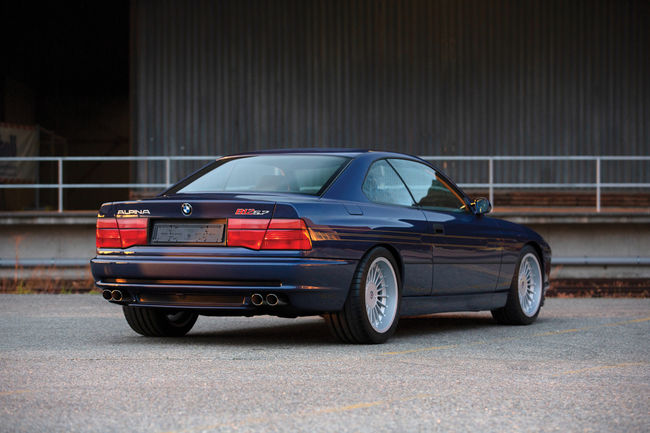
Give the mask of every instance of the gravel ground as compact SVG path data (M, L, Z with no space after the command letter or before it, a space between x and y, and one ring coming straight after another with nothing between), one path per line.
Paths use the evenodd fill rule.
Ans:
M650 299L549 299L535 325L524 327L497 326L487 313L448 314L402 319L396 335L387 344L376 346L342 345L331 338L322 318L282 319L268 317L246 318L201 317L188 337L172 339L144 338L130 331L119 308L104 302L99 295L0 295L0 432L114 431L161 432L242 431L377 432L402 431L489 432L517 431L650 432Z

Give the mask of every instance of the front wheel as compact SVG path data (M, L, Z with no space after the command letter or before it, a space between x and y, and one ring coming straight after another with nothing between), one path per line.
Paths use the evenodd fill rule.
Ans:
M123 312L127 322L134 331L144 336L157 337L179 337L184 335L192 329L199 315L188 311L174 311L152 308L123 306Z
M518 265L515 271L509 292L507 302L505 306L491 311L492 315L496 321L503 324L518 325L527 325L533 323L536 319L538 315L542 304L543 296L543 275L538 254L531 246L526 246L521 251Z
M395 332L399 317L399 310L401 298L400 280L397 265L393 256L388 250L382 247L378 247L366 255L359 264L351 285L348 297L342 311L326 314L325 318L333 334L344 342L362 344L375 343L383 343Z

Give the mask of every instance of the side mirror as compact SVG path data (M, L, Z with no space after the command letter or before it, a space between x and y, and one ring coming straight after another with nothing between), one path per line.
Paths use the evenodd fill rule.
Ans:
M474 202L473 204L475 213L478 215L482 215L491 212L492 208L492 206L490 202L487 198L477 198Z

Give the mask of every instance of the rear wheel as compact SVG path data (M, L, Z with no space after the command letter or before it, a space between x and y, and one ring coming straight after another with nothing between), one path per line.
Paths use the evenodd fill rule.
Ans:
M508 296L506 305L502 308L496 309L491 311L492 315L496 321L503 324L518 325L527 325L533 323L536 319L538 315L542 304L543 296L543 276L539 258L536 251L531 246L527 246L522 249L518 265L515 271Z
M383 343L395 332L399 317L399 310L401 298L400 280L395 260L390 252L386 248L378 247L367 254L359 264L352 282L348 297L342 311L326 314L325 318L333 334L344 342L363 344L374 343Z
M179 337L185 335L194 325L198 317L198 314L186 311L173 311L158 309L123 306L123 312L127 322L134 331L144 336L161 337Z

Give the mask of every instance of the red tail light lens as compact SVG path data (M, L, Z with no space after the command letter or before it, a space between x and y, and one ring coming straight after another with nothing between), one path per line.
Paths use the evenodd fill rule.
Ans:
M260 249L270 220L268 219L228 219L227 246L239 246L258 250Z
M117 222L115 218L110 218L98 217L96 225L96 248L121 248L121 242Z
M308 250L312 248L311 240L305 222L300 219L228 219L227 246L239 246L259 250L269 249Z
M228 219L228 230L246 230L260 230L265 231L268 227L270 220L268 219L234 219L230 218L232 219Z
M303 220L299 219L272 219L269 226L269 229L282 230L300 230L305 229L306 231L306 226Z
M134 245L146 245L148 238L148 218L107 218L101 217L97 219L96 240L96 244L97 248L127 248Z
M304 220L299 219L273 219L270 223L269 228L266 233L261 249L294 250L308 250L312 248L311 239Z
M117 218L117 223L120 231L127 229L147 229L148 225L148 218L139 218L127 217L125 218Z
M136 245L146 245L148 238L148 218L118 218L117 221L120 233L122 248L127 248Z

